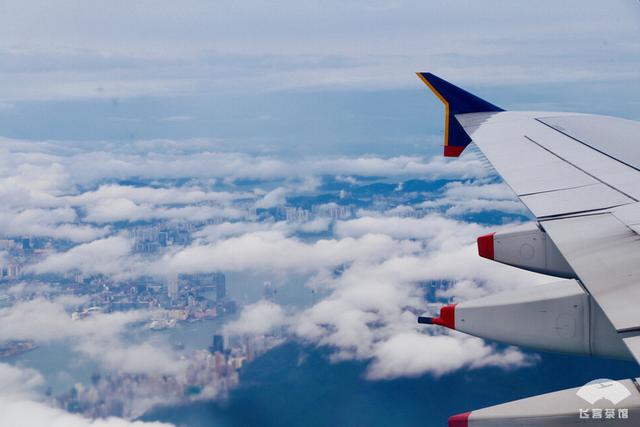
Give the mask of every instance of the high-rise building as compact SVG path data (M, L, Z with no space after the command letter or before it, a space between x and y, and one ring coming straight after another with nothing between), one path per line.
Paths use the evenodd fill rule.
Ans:
M178 282L177 278L173 278L168 281L167 288L169 298L177 298L179 290Z
M217 334L213 336L212 347L211 345L210 349L212 353L218 352L223 353L224 351L224 339L223 335L221 335Z
M225 283L225 277L223 273L215 272L213 273L200 273L194 274L182 273L178 274L178 280L182 286L205 288L210 288L212 289L217 287L219 283Z
M18 264L9 264L8 266L4 267L2 267L2 278L13 280L21 279L22 277L22 266Z
M164 231L158 233L158 240L161 246L167 246L168 242L168 232Z
M223 301L224 314L233 314L237 312L237 304L234 300L230 299Z
M216 273L216 299L219 300L223 300L226 296L226 278L224 274L222 273Z
M273 301L277 292L276 288L273 285L270 281L266 281L264 282L263 293L263 298L269 301Z

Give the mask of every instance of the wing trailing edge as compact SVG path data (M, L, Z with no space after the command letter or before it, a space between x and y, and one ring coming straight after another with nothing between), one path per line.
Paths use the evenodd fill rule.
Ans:
M449 157L458 157L463 151L466 146L471 142L470 138L456 119L454 115L461 114L484 112L499 112L504 110L428 72L418 72L417 75L433 92L442 102L445 107L445 121L444 156Z

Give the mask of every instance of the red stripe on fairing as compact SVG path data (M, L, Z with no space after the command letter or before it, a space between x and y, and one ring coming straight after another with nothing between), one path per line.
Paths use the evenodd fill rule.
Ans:
M447 157L459 157L463 151L466 147L464 146L459 146L445 145L444 148L444 156Z
M479 256L489 259L494 260L494 237L495 233L489 233L491 234L484 235L477 238L477 242L478 252Z
M432 319L432 324L443 326L451 329L455 329L455 304L445 305L445 306L441 307L439 317Z
M468 427L468 421L470 414L471 416L471 411L466 413L460 414L449 417L448 422L448 427Z

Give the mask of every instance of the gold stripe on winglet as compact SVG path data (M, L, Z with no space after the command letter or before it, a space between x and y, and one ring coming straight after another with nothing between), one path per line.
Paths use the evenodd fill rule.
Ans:
M445 118L444 139L444 146L448 146L449 121L449 104L447 101L432 85L420 72L416 72L416 74L430 89L440 100L444 104L445 108Z

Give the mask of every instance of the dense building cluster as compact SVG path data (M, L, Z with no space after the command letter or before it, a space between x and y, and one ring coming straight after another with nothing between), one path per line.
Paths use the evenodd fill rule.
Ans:
M240 371L244 363L251 360L282 342L283 336L276 334L262 337L234 337L230 339L221 335L214 335L212 344L209 349L196 350L186 353L182 361L187 365L183 375L154 374L93 373L90 384L77 383L67 392L51 398L59 406L69 411L81 413L94 418L102 418L113 416L133 418L141 415L155 403L183 403L196 400L226 397L230 390L240 382Z

